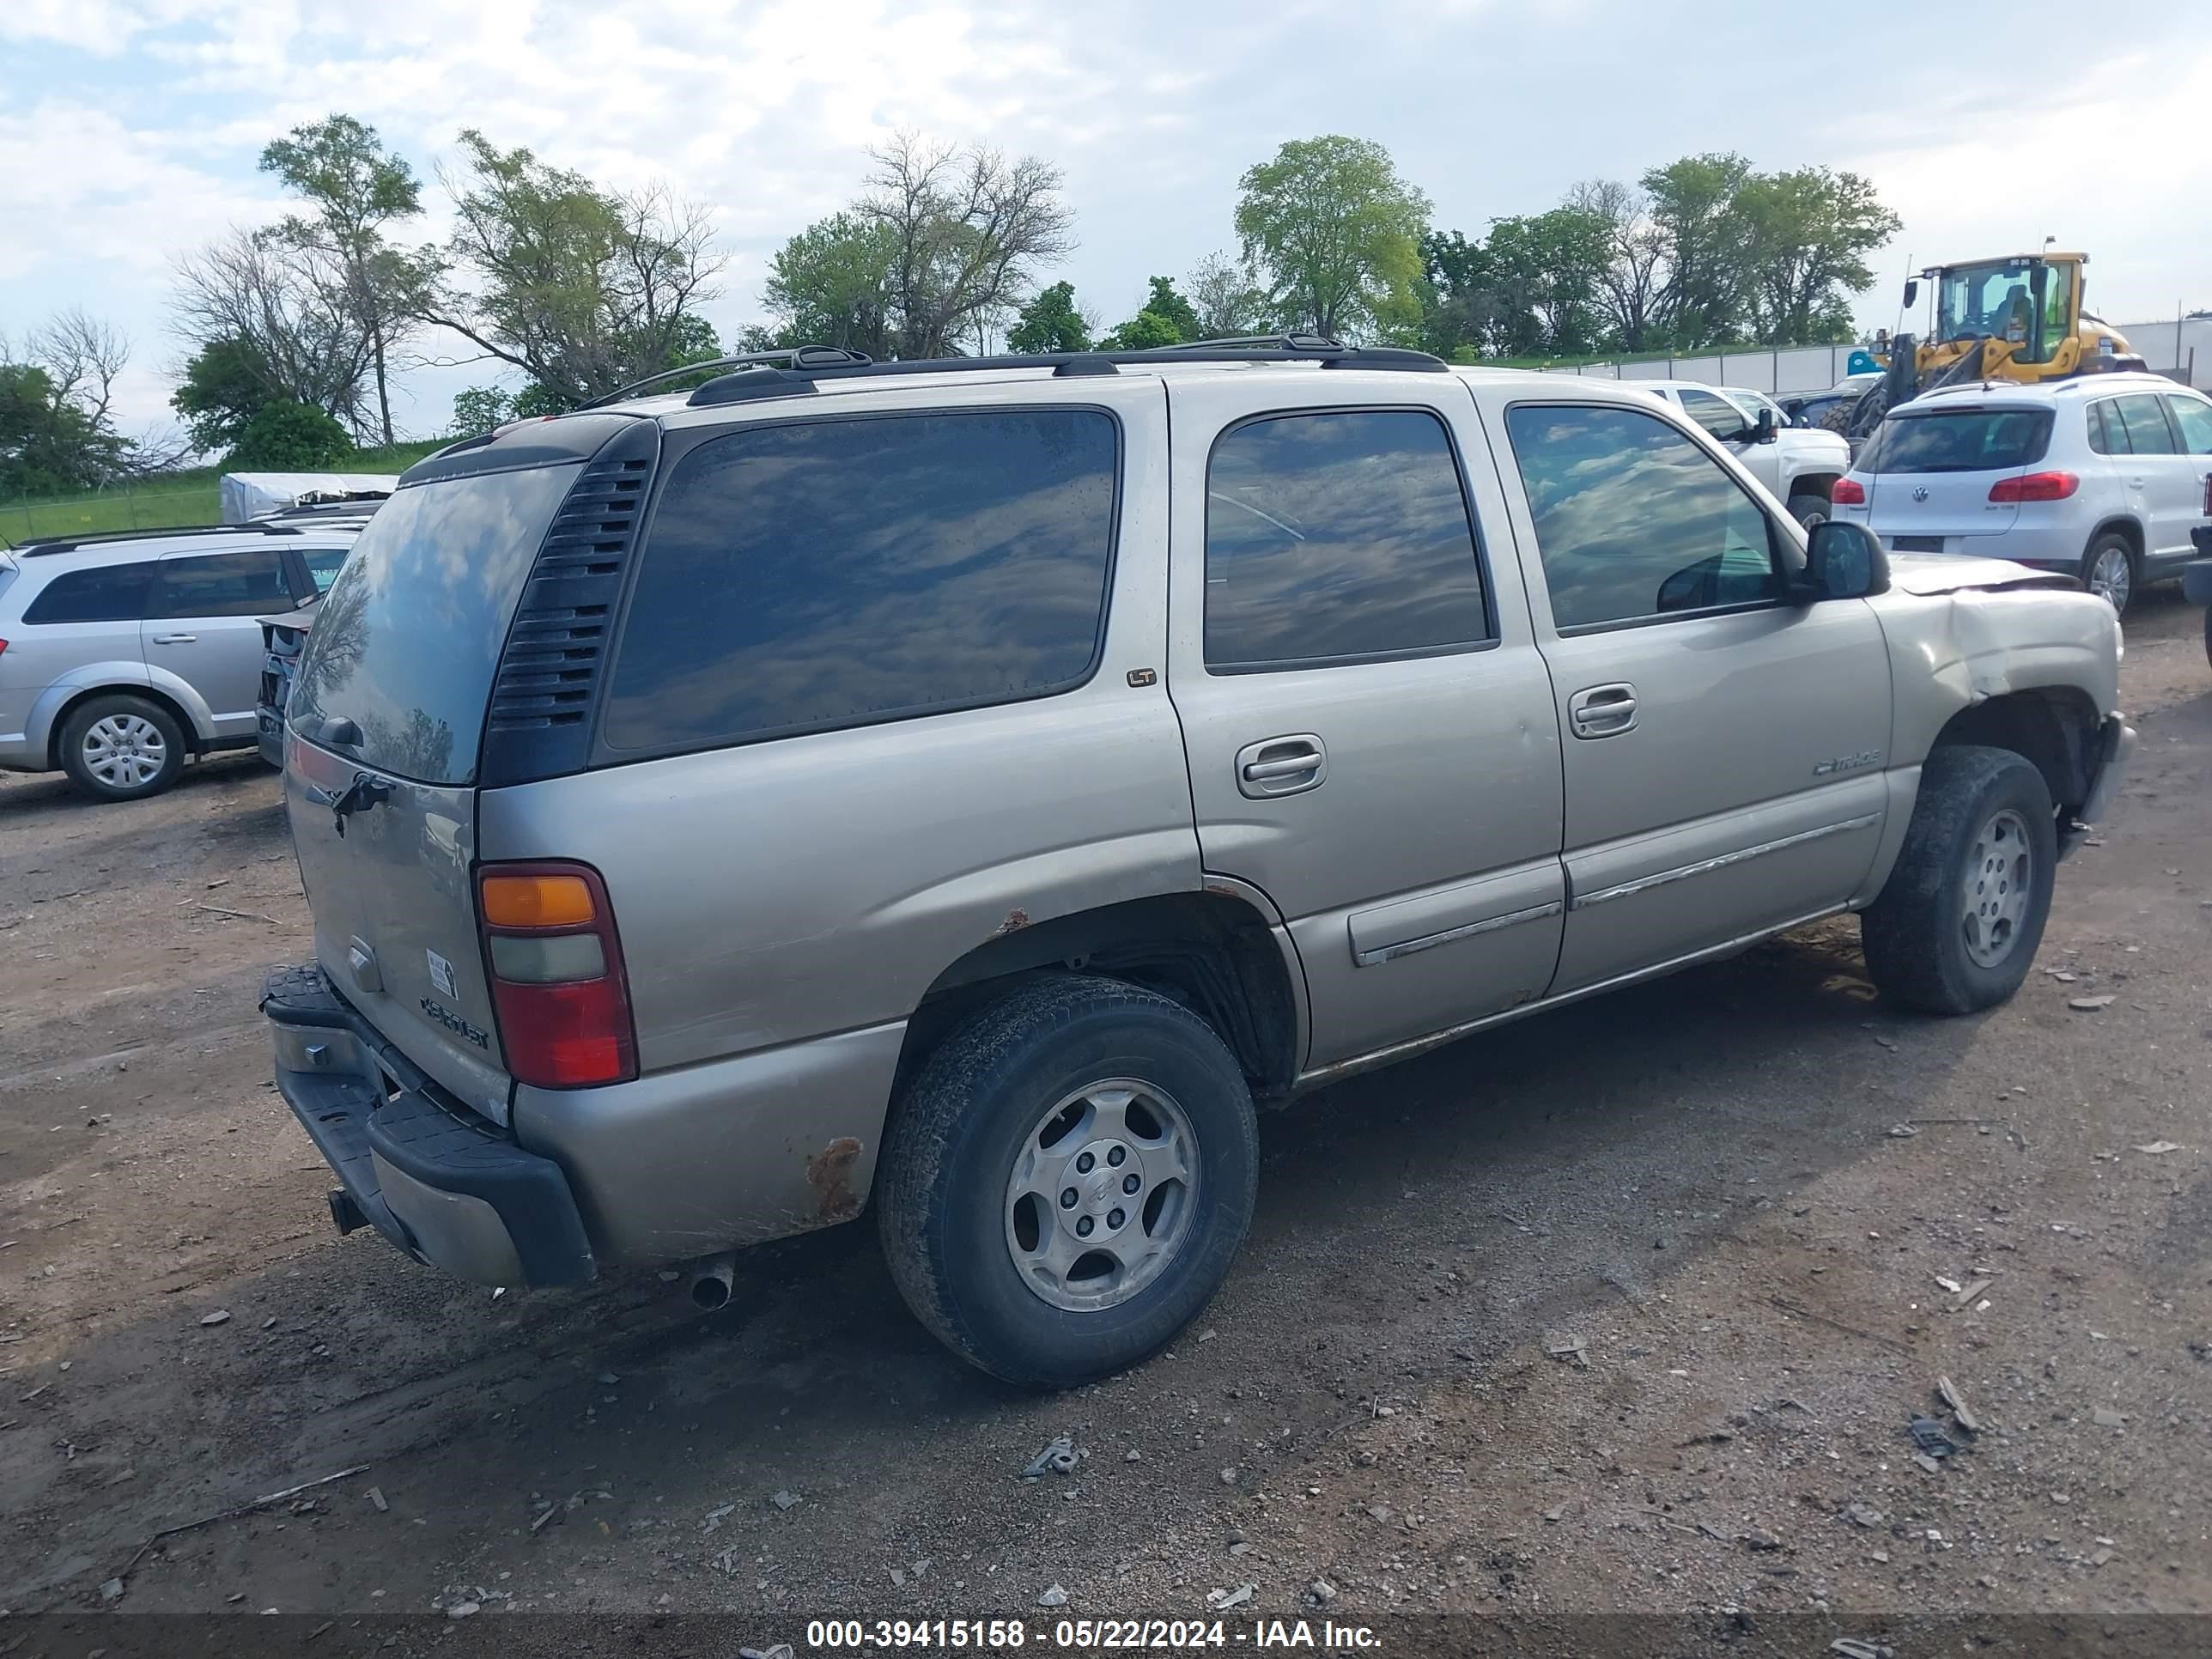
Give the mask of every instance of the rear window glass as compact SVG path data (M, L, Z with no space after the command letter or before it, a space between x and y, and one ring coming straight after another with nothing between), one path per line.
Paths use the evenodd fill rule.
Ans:
M1087 680L1099 652L1115 516L1119 434L1111 417L1093 410L1038 410L928 414L762 427L704 443L677 465L656 506L619 647L601 736L617 750L696 747L1048 695Z
M1937 413L1893 416L1882 424L1859 459L1856 470L1875 475L2014 471L2039 461L2045 453L2053 423L2051 411L2033 410L1960 410Z
M357 757L369 765L421 781L451 787L473 780L490 685L511 621L538 550L580 464L460 477L401 489L373 519L316 614L290 711L295 725L314 717L350 718L363 733Z
M130 563L77 570L58 575L32 600L22 619L28 624L140 621L150 579L156 567L153 560L143 560Z

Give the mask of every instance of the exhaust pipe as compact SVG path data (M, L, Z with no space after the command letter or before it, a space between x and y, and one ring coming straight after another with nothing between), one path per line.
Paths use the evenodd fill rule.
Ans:
M705 1311L717 1310L726 1305L732 1297L737 1256L734 1251L700 1259L691 1267L690 1296L696 1306Z

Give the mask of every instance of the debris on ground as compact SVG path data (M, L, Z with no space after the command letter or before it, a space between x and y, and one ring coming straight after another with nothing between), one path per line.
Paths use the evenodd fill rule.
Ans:
M368 1488L366 1495L375 1510L380 1513L389 1513L389 1505L387 1500L379 1486L373 1486Z
M2179 1144L2160 1139L2149 1143L2134 1146L2132 1149L2139 1153L2150 1156L2160 1156L2182 1149Z
M228 1322L234 1317L228 1310L216 1310L202 1316L198 1322L203 1327L216 1327Z
M1586 1339L1579 1335L1556 1334L1549 1334L1545 1340L1546 1352L1552 1358L1571 1364L1577 1369L1589 1369Z
M1862 1502L1855 1501L1844 1506L1844 1516L1856 1525L1869 1528L1878 1528L1885 1522L1886 1517L1882 1512Z
M1316 1607L1326 1607L1333 1601L1337 1593L1335 1588L1326 1580L1316 1579L1308 1588L1306 1594L1307 1599Z
M1742 1540L1749 1549L1756 1553L1776 1553L1784 1549L1784 1540L1777 1534L1760 1528L1751 1528L1741 1535Z
M738 1659L794 1659L793 1650L791 1644L779 1642L766 1649L742 1647L738 1650Z
M457 1621L474 1616L481 1611L481 1604L474 1601L461 1601L453 1604L445 1610L449 1620Z
M1247 1582L1230 1589L1218 1589L1209 1592L1206 1599L1209 1607L1217 1611L1223 1611L1250 1603L1256 1593L1256 1583Z
M1087 1453L1075 1446L1071 1435L1065 1433L1054 1437L1025 1468L1020 1478L1027 1482L1039 1480L1048 1474L1073 1474Z
M702 1534L710 1534L718 1530L724 1519L735 1512L737 1506L734 1503L719 1505L711 1510L703 1516L700 1528Z
M1919 1450L1936 1458L1945 1458L1957 1454L1962 1448L1950 1438L1941 1423L1924 1416L1914 1416L1908 1424L1907 1431Z
M1952 1300L1951 1306L1952 1311L1962 1311L1984 1294L1995 1282L1990 1277L1981 1277L1971 1280L1958 1291Z
M1888 1138L1905 1139L1916 1137L1920 1132L1918 1128L1908 1122L1898 1122L1885 1132Z
M1069 1596L1066 1589L1056 1582L1048 1586L1036 1597L1035 1605L1041 1608L1057 1608L1068 1605Z
M2093 1410L2093 1421L2099 1427L2118 1428L2124 1426L2128 1419L2125 1415L2115 1410L2100 1407Z
M120 1577L109 1578L101 1584L100 1593L101 1600L106 1603L119 1600L125 1594L125 1581Z
M796 1506L802 1501L799 1496L787 1490L779 1490L774 1494L771 1501L779 1510L787 1510Z
M1939 1375L1935 1386L1937 1393L1952 1412L1958 1426L1969 1433L1979 1432L1980 1424L1962 1394L1948 1375Z
M1843 1638L1832 1642L1829 1650L1847 1659L1893 1659L1893 1650L1885 1645L1858 1638Z
M2100 994L2069 999L2069 1009L2080 1012L2096 1012L2104 1009L2117 1000L2116 994Z

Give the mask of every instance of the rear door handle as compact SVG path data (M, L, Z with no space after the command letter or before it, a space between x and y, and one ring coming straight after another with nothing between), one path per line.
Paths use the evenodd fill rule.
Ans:
M1592 739L1618 735L1635 728L1638 706L1634 688L1630 683L1615 683L1578 690L1569 698L1569 712L1573 733L1577 738Z
M1245 745L1237 752L1235 763L1238 787L1247 798L1267 799L1304 792L1319 787L1327 776L1326 749L1316 734L1307 733L1282 736Z
M172 634L152 636L152 642L157 644L174 644L196 642L198 635L191 634Z

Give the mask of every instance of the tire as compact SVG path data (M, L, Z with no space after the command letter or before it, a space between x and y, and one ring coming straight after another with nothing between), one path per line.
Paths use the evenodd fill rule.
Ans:
M71 711L62 729L60 755L64 769L79 792L95 800L112 802L137 799L161 793L174 784L183 768L186 753L185 738L173 713L156 702L123 693L93 696Z
M893 1279L915 1316L954 1352L989 1374L1020 1384L1066 1389L1120 1371L1161 1349L1202 1310L1221 1285L1249 1226L1258 1177L1256 1127L1249 1091L1237 1061L1209 1026L1176 1002L1116 980L1062 974L1016 988L957 1027L926 1063L896 1107L884 1141L878 1184L880 1235ZM1160 1247L1128 1262L1097 1248L1147 1238ZM1102 1260L1115 1263L1111 1274L1082 1276ZM1129 1181L1139 1183L1130 1207L1119 1204ZM1042 1196L1079 1193L1073 1208ZM1174 1176L1178 1144L1188 1179Z
M1818 525L1832 516L1831 502L1826 498L1807 494L1792 495L1787 501L1787 510L1808 534Z
M2106 532L2094 539L2083 557L2081 577L2085 589L2106 599L2119 614L2124 615L2141 586L2140 563L2128 538L2117 532Z
M1955 1016L1987 1008L2011 998L2028 973L2047 921L2057 854L2055 812L2044 778L2033 764L2010 750L1965 745L1936 749L1927 762L1899 858L1880 895L1861 918L1863 951L1871 978L1884 995L1902 1006Z

